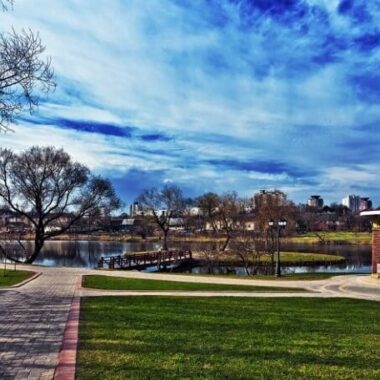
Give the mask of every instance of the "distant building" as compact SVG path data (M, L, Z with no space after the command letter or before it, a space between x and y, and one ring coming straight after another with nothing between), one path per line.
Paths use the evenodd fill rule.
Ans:
M316 208L322 208L324 204L323 197L322 199L320 195L311 195L307 202L308 206Z
M112 218L110 221L109 225L105 227L105 229L111 232L118 232L135 233L142 223L141 219L137 217L133 218L122 218L118 217L120 218Z
M348 208L353 212L358 212L359 210L360 200L360 196L354 195L348 195L342 199L342 205L347 207Z
M202 211L200 208L201 207L191 207L186 210L187 214L191 216L196 216L201 215Z
M265 205L269 205L282 206L287 204L287 199L286 194L279 190L260 190L259 192L255 194L252 200L253 205L253 209L259 209Z
M138 202L137 201L130 205L130 214L129 212L130 217L138 216L143 214L143 212Z
M372 201L367 197L361 197L359 201L359 211L363 211L368 210L372 208Z

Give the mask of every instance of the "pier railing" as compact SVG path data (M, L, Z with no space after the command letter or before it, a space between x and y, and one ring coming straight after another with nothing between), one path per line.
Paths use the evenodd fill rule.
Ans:
M113 256L101 258L98 263L98 268L119 269L142 269L151 266L158 266L170 264L180 264L192 259L192 255L190 250L169 250L167 251L156 251Z

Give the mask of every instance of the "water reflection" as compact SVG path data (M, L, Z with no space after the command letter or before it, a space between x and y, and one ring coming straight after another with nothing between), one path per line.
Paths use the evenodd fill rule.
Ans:
M129 252L139 252L159 249L162 245L158 242L112 242L88 241L83 240L79 241L50 241L46 242L41 254L35 262L35 264L50 266L83 267L94 268L99 260L102 256L106 256L120 255ZM338 265L314 267L293 267L283 268L284 273L323 272L360 272L369 273L371 262L371 247L367 245L353 246L355 245L332 245L288 244L283 246L283 250L289 251L327 253L340 255L346 257L346 263ZM176 243L171 245L178 248L195 250L201 248L206 249L216 249L215 243ZM195 267L184 271L192 270L192 273L207 273L208 268ZM217 268L215 273L226 273L232 270L230 268ZM24 243L28 251L31 252L33 248L33 242L28 241ZM243 268L232 268L239 274L244 274Z
M341 265L311 266L297 266L287 267L283 266L281 269L282 274L309 273L370 273L371 269L371 265L355 265L339 264ZM225 266L217 267L213 267L210 271L210 268L205 266L204 267L197 266L193 267L189 267L180 269L179 270L175 269L172 271L179 273L204 274L226 274L246 275L245 269L242 267L223 267ZM260 270L260 267L258 270L258 274L265 274L265 272ZM151 268L151 271L155 271L155 268Z

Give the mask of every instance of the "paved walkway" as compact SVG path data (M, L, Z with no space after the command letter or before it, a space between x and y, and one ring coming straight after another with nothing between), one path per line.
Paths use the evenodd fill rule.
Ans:
M138 296L147 295L191 296L283 297L313 297L317 298L336 297L346 297L370 300L380 301L380 280L372 280L369 276L347 275L319 281L278 281L235 279L208 277L203 277L163 274L153 274L136 272L104 271L70 268L51 268L32 266L23 266L23 268L41 272L41 276L30 282L18 288L0 290L0 379L52 379L56 368L71 304L74 296L128 295ZM155 279L178 281L229 284L306 288L310 292L256 292L201 292L167 291L163 292L131 291L107 291L76 288L82 274L101 274L121 277Z
M42 275L21 287L6 291L0 289L0 379L52 379L57 365L58 356L62 343L62 339L78 275L67 272L59 273L55 270L51 271L44 270Z

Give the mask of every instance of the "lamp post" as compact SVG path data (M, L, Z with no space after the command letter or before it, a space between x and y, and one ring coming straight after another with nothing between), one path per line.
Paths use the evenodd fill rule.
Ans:
M281 220L274 222L276 221L270 220L268 224L271 229L275 229L276 231L276 249L277 253L276 264L275 276L280 278L281 274L280 251L280 235L281 229L285 228L287 224L286 220L282 219Z

